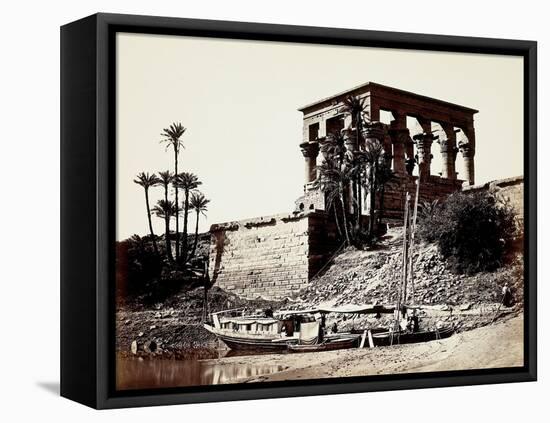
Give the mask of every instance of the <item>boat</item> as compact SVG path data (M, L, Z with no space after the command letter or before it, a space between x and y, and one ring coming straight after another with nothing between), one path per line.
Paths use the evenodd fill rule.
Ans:
M454 329L450 326L413 332L407 331L389 331L374 333L372 335L374 346L388 346L431 341L448 338L454 333Z
M326 339L320 343L312 344L288 344L288 350L292 352L311 352L330 351L335 350L352 348L357 346L360 336L342 336L331 339Z
M362 333L345 332L327 334L324 325L324 315L331 312L344 313L377 312L390 312L385 307L369 305L367 306L352 306L336 308L318 308L303 310L289 310L276 312L275 317L260 315L245 316L237 314L242 310L228 310L211 313L211 322L204 325L205 329L214 335L232 350L237 351L267 352L306 351L322 351L346 348L357 346Z
M236 351L269 352L281 352L286 351L289 344L297 343L299 339L299 334L295 319L277 319L270 317L257 315L247 316L239 316L235 315L237 310L226 310L211 314L211 323L204 324L205 329L212 333L229 348Z

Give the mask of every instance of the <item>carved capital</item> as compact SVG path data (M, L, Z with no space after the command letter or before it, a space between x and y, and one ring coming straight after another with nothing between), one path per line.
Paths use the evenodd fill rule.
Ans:
M376 139L383 143L385 133L385 129L384 124L378 121L373 121L375 122L370 122L365 124L365 128L363 132L366 139Z
M406 128L394 128L390 127L389 132L391 139L393 144L404 144L410 141L410 133L408 129Z
M319 143L317 142L306 142L299 145L302 153L305 158L316 158L319 152Z
M461 145L460 143L458 148L462 155L466 158L471 158L475 156L475 146L471 143L462 143Z

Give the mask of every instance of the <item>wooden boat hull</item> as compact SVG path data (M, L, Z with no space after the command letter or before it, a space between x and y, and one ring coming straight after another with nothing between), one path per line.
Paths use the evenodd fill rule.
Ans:
M393 333L393 338L391 333L387 331L382 333L376 333L372 335L374 344L376 346L385 346L407 344L411 343L426 342L435 340L449 338L454 332L454 328L449 327L436 330L413 332L409 332Z
M327 351L352 348L357 346L358 338L356 337L351 337L351 338L328 340L319 344L306 345L294 344L288 344L288 350L292 352L314 352Z
M215 329L208 325L204 325L206 329L215 335L232 350L239 351L266 352L280 352L287 351L288 345L297 342L297 338L280 338L268 337L264 338L258 337L245 337L224 333Z
M237 351L245 351L268 352L279 352L286 351L289 344L297 340L279 341L273 342L269 340L264 341L262 340L253 340L219 335L218 337L231 349Z

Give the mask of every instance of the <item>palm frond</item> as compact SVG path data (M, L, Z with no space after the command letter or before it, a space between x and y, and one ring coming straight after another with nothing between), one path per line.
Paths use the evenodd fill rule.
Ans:
M157 202L157 204L150 210L158 217L164 219L168 216L169 218L176 216L176 209L175 205L173 201L166 201L162 199Z
M167 170L166 171L162 171L158 172L158 180L157 185L161 185L165 187L167 187L173 182L174 178L173 173Z
M167 143L167 147L173 147L178 152L180 148L184 148L183 142L181 138L186 131L186 129L182 124L178 122L179 123L172 123L168 128L164 128L160 135L163 137L160 141L162 143Z
M133 182L141 186L146 189L147 189L155 185L159 182L159 178L154 174L156 173L150 174L147 172L140 172L136 177Z
M173 182L176 185L180 188L186 191L190 191L194 190L203 183L199 180L198 176L190 172L182 172L177 175Z
M210 202L210 200L206 198L202 192L198 191L191 193L190 206L190 207L196 211L198 213L200 213L206 216L206 212L209 208L207 207Z

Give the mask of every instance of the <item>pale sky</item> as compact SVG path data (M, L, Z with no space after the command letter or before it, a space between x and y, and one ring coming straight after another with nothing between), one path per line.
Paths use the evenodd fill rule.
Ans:
M173 153L160 144L160 132L172 122L180 122L188 129L183 138L185 149L181 152L179 170L196 173L204 184L199 188L210 200L208 218L200 220L200 232L205 231L214 223L292 211L295 199L303 193L304 159L298 146L302 139L302 114L297 108L370 81L455 103L480 110L475 116L476 142L475 168L476 184L523 174L523 61L521 57L285 43L138 34L117 34L117 239L124 239L134 234L145 235L148 231L143 189L132 182L140 171L156 172L173 168ZM439 146L434 143L432 173L440 172ZM151 190L151 206L164 195L161 187ZM161 219L153 217L155 233L162 234L165 226ZM461 173L462 160L458 154L457 169ZM191 230L195 225L194 216L190 221Z

